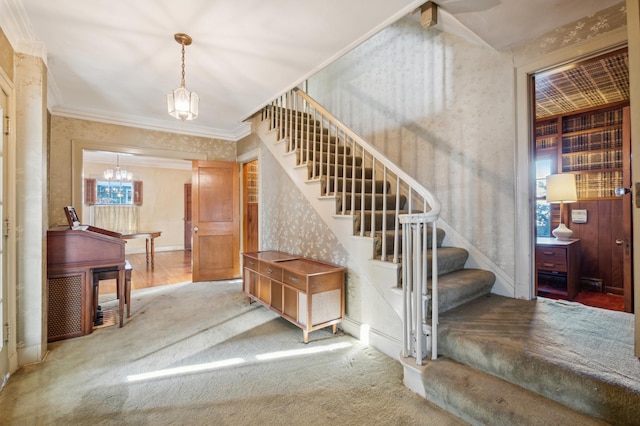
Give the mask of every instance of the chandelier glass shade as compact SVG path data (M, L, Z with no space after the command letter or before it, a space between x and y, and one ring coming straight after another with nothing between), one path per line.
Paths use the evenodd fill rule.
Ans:
M119 165L119 155L117 155L117 162L116 169L106 169L103 173L105 179L109 181L131 181L133 178L133 174L124 169L121 169Z
M188 91L185 87L185 46L192 44L192 38L186 34L178 33L174 35L175 40L181 45L182 53L182 65L181 84L179 88L171 91L167 95L167 103L168 113L175 118L182 120L192 120L198 117L199 97L197 93Z

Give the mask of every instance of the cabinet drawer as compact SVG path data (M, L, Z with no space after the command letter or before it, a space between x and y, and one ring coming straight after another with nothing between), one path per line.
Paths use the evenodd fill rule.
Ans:
M567 271L566 249L559 247L536 247L536 265L537 269L542 270L565 272Z
M288 284L302 291L306 291L306 277L287 271L283 271L283 281Z
M260 273L274 280L281 281L282 281L282 269L274 266L268 263L262 262L260 262Z
M255 259L247 257L245 257L244 260L244 267L253 270L257 272L259 271L259 261Z

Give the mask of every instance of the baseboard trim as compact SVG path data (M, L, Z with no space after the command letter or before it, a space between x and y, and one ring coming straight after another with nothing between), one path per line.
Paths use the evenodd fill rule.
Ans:
M366 324L364 324L349 318L345 318L339 327L346 333L358 339L363 343L372 347L390 357L399 360L399 354L402 349L402 341L385 334L376 329L372 329Z

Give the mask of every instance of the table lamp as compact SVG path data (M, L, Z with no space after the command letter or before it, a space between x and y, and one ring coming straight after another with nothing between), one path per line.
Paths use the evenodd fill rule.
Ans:
M568 203L577 202L577 193L576 188L575 175L570 173L563 173L559 174L553 174L546 177L546 191L547 189L546 201L551 204L560 203L560 223L558 227L551 232L559 240L569 240L573 233L563 222L563 204Z

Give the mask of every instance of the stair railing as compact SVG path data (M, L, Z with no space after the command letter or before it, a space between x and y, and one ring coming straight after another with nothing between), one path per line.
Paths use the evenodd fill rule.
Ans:
M298 165L306 164L308 168L308 180L321 180L322 195L335 197L339 200L336 214L360 216L359 236L373 236L381 248L378 260L402 263L403 315L403 355L407 357L414 356L419 366L430 350L432 359L437 358L437 261L436 224L440 211L440 203L434 195L300 89L296 88L277 98L262 111L262 118L269 121L271 130L277 131L279 140L286 139L287 151L296 153ZM427 232L429 226L433 227L431 292L428 285ZM395 197L391 200L388 191L395 184ZM377 187L376 178L381 178L381 188ZM371 211L368 224L366 218L367 209ZM392 245L392 253L388 253L388 245ZM366 191L367 185L371 185L371 191ZM376 224L378 215L382 223ZM387 223L392 216L393 224Z

